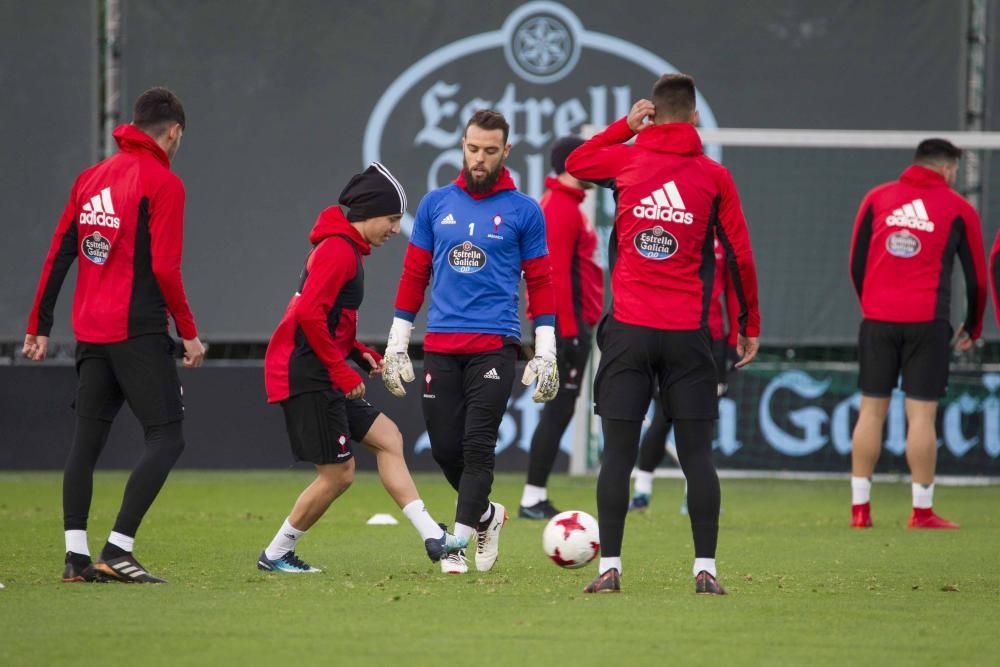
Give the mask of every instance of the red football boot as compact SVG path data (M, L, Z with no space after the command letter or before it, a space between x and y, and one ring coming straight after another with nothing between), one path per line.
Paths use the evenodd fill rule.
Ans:
M908 524L908 528L935 529L959 529L959 524L949 521L935 514L931 508L913 508L912 514Z
M871 528L872 526L870 507L870 502L860 504L856 504L852 505L852 515L851 526L857 528Z

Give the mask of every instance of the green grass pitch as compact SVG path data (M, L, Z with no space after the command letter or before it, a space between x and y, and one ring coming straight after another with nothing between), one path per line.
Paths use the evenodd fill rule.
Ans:
M213 473L180 471L173 474L138 535L136 554L154 573L170 580L169 585L61 584L62 544L59 473L0 473L0 613L0 665L442 665L744 665L996 665L1000 651L1000 487L938 489L936 503L942 514L963 524L960 531L909 531L904 527L909 511L909 484L875 484L873 530L848 529L848 482L723 480L723 511L719 553L720 578L732 595L722 598L694 595L690 571L692 551L688 520L679 514L680 481L657 480L651 513L628 518L621 595L587 596L580 591L597 569L560 570L541 553L541 523L511 518L502 535L501 557L493 572L446 577L425 557L420 539L371 474L363 474L300 544L299 553L326 572L310 576L264 574L254 569L255 559L311 476L298 471ZM98 473L91 519L91 548L98 551L112 523L125 479L124 473ZM594 478L555 477L550 492L558 507L595 513ZM418 488L435 518L451 522L455 496L439 475L417 475ZM501 475L492 496L516 512L523 476ZM398 527L364 525L374 512L391 512L402 521Z

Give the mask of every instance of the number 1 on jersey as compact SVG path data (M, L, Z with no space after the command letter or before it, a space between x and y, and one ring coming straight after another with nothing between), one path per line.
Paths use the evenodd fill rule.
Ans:
M470 223L469 226L469 233L470 237L473 236L474 228L474 224L476 223Z

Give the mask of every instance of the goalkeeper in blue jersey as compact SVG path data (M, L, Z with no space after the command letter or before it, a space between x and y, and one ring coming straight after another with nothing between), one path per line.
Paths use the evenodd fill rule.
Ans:
M385 356L384 384L393 395L405 396L404 382L413 382L414 375L407 351L414 318L422 304L427 283L431 283L428 323L424 343L423 410L434 457L458 495L454 530L459 539L476 537L475 565L479 571L491 570L498 556L500 531L507 517L505 507L490 500L499 426L511 393L521 332L518 305L519 282L523 271L535 320L535 353L521 378L525 385L538 381L532 398L539 403L555 397L559 382L556 364L555 311L544 219L537 202L517 191L504 162L510 151L509 125L501 113L480 109L469 119L462 141L464 167L455 182L426 194L418 208L395 303L396 308ZM442 572L460 574L468 570L464 551L442 559Z

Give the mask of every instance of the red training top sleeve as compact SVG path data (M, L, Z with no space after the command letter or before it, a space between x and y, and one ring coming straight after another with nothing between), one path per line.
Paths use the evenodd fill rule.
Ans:
M49 336L55 319L53 314L58 295L67 273L77 255L78 230L75 217L76 205L76 185L74 184L69 199L60 218L46 257L25 333L42 336Z
M595 181L615 178L627 160L627 148L623 145L635 134L628 125L627 119L623 117L573 151L566 160L566 170L573 176L581 180Z
M198 335L193 315L189 307L183 284L181 269L183 238L183 218L185 199L184 187L179 178L173 177L166 180L150 201L150 219L149 223L152 265L152 270L168 308L175 322L178 335L184 339L193 339Z
M536 320L541 317L548 315L553 317L556 311L552 283L552 272L551 263L547 254L521 262L527 289L528 298L532 305L532 319Z
M962 217L964 224L964 233L960 236L957 251L963 269L967 298L967 310L963 327L974 341L982 336L983 320L987 298L987 279L981 226L979 216L970 204Z
M590 327L595 327L600 320L604 305L604 276L602 267L595 258L597 250L597 235L591 226L584 220L577 249L577 262L580 280L582 308L581 316L586 324Z
M998 254L1000 254L1000 232L999 230L991 252L990 263L990 271L993 293L995 309L995 313L998 323L1000 323L1000 293L997 291L1000 290L1000 261L998 261Z
M427 286L430 282L432 266L432 255L430 251L410 243L405 254L402 272L395 302L395 308L399 311L403 311L415 315L421 308Z
M746 337L758 337L760 333L760 316L759 311L756 273L747 223L744 216L736 187L728 170L723 169L720 185L720 196L718 236L726 251L727 263L740 311L738 316L739 332Z
M850 256L850 270L852 282L860 303L862 293L872 232L873 216L873 207L871 201L871 192L863 200L856 216L852 238Z
M334 384L346 394L362 382L361 378L346 362L337 351L328 323L328 315L342 287L355 276L357 268L354 252L347 241L336 237L329 237L318 245L307 262L308 277L295 304L295 318L306 337L308 343L327 369Z

